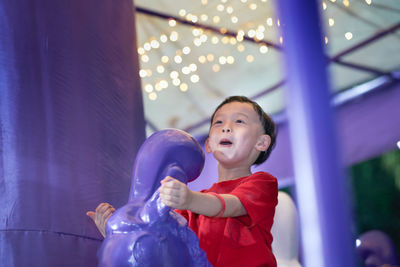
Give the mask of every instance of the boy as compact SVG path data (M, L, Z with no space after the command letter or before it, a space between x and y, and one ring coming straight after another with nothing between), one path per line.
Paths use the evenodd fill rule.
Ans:
M277 180L269 174L264 172L259 172L252 174L250 169L253 164L260 164L268 158L275 143L276 135L275 125L258 104L245 97L239 96L233 96L224 100L217 108L211 118L211 124L208 138L205 145L207 154L212 152L218 163L218 182L213 184L211 188L198 192L190 191L186 185L170 176L162 180L159 190L162 203L174 209L188 220L188 225L198 236L201 248L205 251L210 262L214 266L276 266L276 262L271 250L272 236L270 232L277 202ZM93 212L88 213L104 235L104 225L114 209L109 204L103 203Z

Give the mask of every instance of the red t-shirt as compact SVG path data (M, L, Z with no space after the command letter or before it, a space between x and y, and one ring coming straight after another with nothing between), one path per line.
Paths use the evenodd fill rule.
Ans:
M186 210L175 210L188 220L188 226L195 232L199 239L200 247L206 252L208 260L214 267L225 266L241 266L250 267L261 266L276 267L276 261L271 249L272 237L270 232L273 222L278 191L276 178L269 174L264 172L258 172L248 176L233 180L219 182L213 184L211 188L202 191L203 193L212 192L220 194L231 194L237 196L248 213L244 216L221 218L209 217L196 214Z

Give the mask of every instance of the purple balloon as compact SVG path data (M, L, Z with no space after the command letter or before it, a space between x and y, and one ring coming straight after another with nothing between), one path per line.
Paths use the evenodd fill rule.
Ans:
M390 266L394 266L398 264L395 247L391 239L388 235L383 232L376 230L372 230L364 233L357 239L357 246L356 248L358 253L364 262L366 267L380 267L386 264Z
M205 253L200 247L198 239L194 232L188 227L186 219L163 204L160 199L158 189L161 180L170 175L184 183L194 180L199 176L204 164L204 154L200 146L193 137L184 131L173 129L169 129L155 133L147 139L141 147L137 155L133 171L132 184L128 203L116 211L107 222L106 231L106 237L98 253L99 266L109 267L114 266L210 266Z

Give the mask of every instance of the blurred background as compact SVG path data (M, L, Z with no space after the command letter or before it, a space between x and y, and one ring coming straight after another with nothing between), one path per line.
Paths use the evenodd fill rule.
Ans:
M270 171L279 178L281 189L294 196L293 175L290 157L290 148L283 147L289 142L287 134L284 94L287 79L282 64L282 47L285 41L281 32L284 26L276 13L276 1L266 0L209 1L205 0L181 1L140 1L136 1L138 49L147 135L160 129L172 127L186 130L203 142L207 135L210 116L218 104L228 95L246 95L259 103L267 113L271 114L280 127L280 138L269 162L255 169ZM332 103L336 108L338 134L342 156L352 188L353 213L355 221L354 236L370 230L377 229L387 233L394 241L400 254L400 128L399 93L400 64L400 2L396 0L327 0L320 2L321 25L324 32L322 37L331 87ZM195 189L206 188L215 181L216 170L206 163L205 173L190 186Z
M120 208L128 199L135 156L142 142L154 132L167 128L177 128L190 132L203 146L208 134L210 116L221 101L230 95L244 95L254 100L273 117L279 128L277 144L269 160L253 169L269 172L277 177L280 189L290 194L296 204L302 202L296 196L294 165L308 163L303 159L293 162L296 144L307 144L308 135L292 144L289 132L290 107L285 102L291 99L289 81L284 65L285 24L277 14L279 0L162 0L78 1L33 0L28 2L18 1L0 1L0 207L0 266L97 266L96 253L103 239L85 213L104 201ZM344 180L349 183L351 204L339 206L339 212L349 209L354 221L341 229L350 228L360 255L359 266L380 266L397 262L393 250L400 254L400 0L318 0L317 4L322 33L320 37L327 68L331 104L335 112L334 127L341 165L346 170ZM210 186L218 178L214 158L207 154L203 174L188 186L196 191ZM298 26L304 36L315 36L316 29L310 29L305 23ZM332 201L338 192L325 186ZM320 174L319 181L336 181ZM337 246L333 250L348 252L345 247ZM326 100L314 104L326 107ZM310 62L318 61L321 57L317 54ZM304 0L304 6L309 7L313 4ZM331 226L340 221L333 217ZM366 263L371 255L374 262Z

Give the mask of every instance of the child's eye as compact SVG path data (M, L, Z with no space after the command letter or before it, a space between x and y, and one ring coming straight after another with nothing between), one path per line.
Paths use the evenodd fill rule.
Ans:
M215 124L221 124L223 122L220 120L218 120L213 123Z
M235 121L237 122L235 123L244 123L244 121L239 119Z

